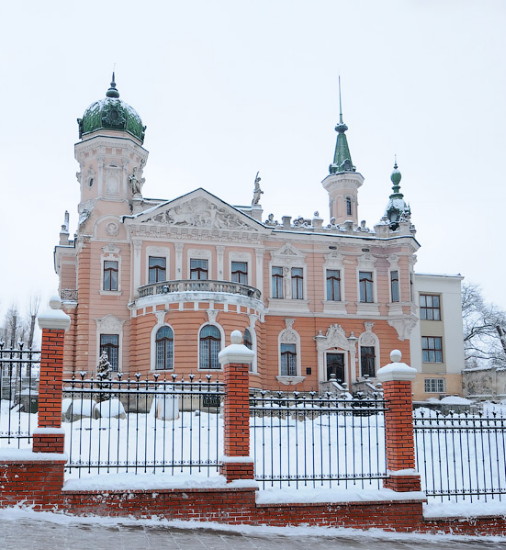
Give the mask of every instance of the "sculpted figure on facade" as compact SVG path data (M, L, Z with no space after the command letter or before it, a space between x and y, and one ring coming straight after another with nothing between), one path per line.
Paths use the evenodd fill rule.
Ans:
M259 204L259 203L261 196L264 192L261 190L260 185L261 178L259 176L259 172L257 172L254 183L254 189L252 203L251 203L253 206Z

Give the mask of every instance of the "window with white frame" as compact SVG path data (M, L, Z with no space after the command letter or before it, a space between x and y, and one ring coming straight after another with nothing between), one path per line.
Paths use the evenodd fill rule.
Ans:
M359 297L361 303L374 303L374 286L373 271L359 271Z
M396 270L390 272L390 284L391 298L391 302L399 302L400 300L399 274L400 273Z
M272 298L281 299L284 297L283 286L284 286L283 267L277 266L273 266L271 271L272 285Z
M351 216L352 214L352 202L351 197L346 197L346 215Z
M103 265L103 291L118 291L118 280L119 266L119 262L115 260L104 260Z
M425 392L428 393L445 393L445 382L444 378L428 378L424 380Z
M166 281L166 258L157 256L149 256L148 261L148 280L149 284L152 284Z
M190 258L190 279L195 280L209 280L209 261L206 259L194 258Z
M113 372L118 372L119 368L119 334L100 334L100 342L99 357L105 352L110 365Z
M360 357L361 377L376 377L376 355L374 346L360 346Z
M201 328L199 336L199 369L221 369L218 356L221 349L221 332L215 325L206 325Z
M297 267L291 267L291 281L292 299L303 299L303 281L304 283L303 276L303 268Z
M327 301L341 301L341 271L338 269L326 269L326 297Z
M292 343L280 343L280 357L281 361L280 368L280 372L281 376L297 376L297 355L296 344Z
M232 282L238 283L246 285L248 284L248 263L243 261L231 261L231 276Z
M173 370L174 366L173 360L174 358L174 351L173 342L174 344L173 330L168 326L163 326L156 331L155 344L155 370Z

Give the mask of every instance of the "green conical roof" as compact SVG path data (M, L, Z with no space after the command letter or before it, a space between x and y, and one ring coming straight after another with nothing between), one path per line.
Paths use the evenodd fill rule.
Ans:
M125 131L143 143L146 128L137 112L131 106L119 99L120 95L116 87L114 72L110 87L106 93L106 97L90 105L84 113L82 118L78 119L79 131L79 138L96 131L103 129Z
M356 168L353 165L347 139L345 133L348 129L348 127L343 121L341 99L341 94L340 77L339 79L339 92L340 114L339 122L336 126L335 129L338 133L334 155L333 162L329 167L329 173L331 174L347 172L355 172Z

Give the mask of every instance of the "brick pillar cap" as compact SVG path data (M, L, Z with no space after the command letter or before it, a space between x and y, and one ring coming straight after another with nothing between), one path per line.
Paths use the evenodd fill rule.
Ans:
M414 379L417 373L416 369L404 363L400 362L402 355L399 350L394 350L390 353L391 363L379 369L376 376L381 382L398 381L410 381Z
M54 329L67 330L70 326L71 320L69 316L62 311L62 300L57 296L55 296L50 299L49 304L50 308L38 316L38 324L41 329Z
M243 344L243 334L238 330L234 330L231 334L231 344L225 348L219 353L218 357L221 365L236 363L241 364L252 364L253 362L255 353Z

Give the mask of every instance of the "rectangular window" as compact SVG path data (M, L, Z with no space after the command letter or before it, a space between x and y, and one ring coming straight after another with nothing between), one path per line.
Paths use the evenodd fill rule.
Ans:
M440 295L420 294L420 320L432 320L439 321L441 320Z
M341 281L340 270L326 269L326 289L327 293L326 298L329 301L341 301Z
M291 270L291 277L292 295L292 299L303 299L303 268L297 268L293 267Z
M426 393L445 393L445 380L442 378L429 378L424 380L425 390Z
M162 257L149 256L149 275L148 280L149 284L157 283L166 281L166 258Z
M374 301L373 292L373 272L360 271L359 276L360 302L365 303L371 303Z
M247 262L232 261L231 268L231 274L232 282L238 283L246 285L248 284L248 266Z
M190 259L190 279L195 280L208 280L208 259Z
M442 337L436 337L422 336L422 361L425 363L443 363Z
M297 374L296 345L294 344L283 344L282 342L280 352L281 350L281 368L280 372L281 376L294 376Z
M399 302L400 300L399 277L399 273L396 269L396 271L391 271L390 274L390 280L391 298L391 302Z
M284 297L283 290L283 267L278 267L272 266L272 298L281 299Z
M110 364L113 372L117 372L119 368L119 335L115 334L100 334L100 351L99 355L101 356L104 351L107 355L107 357Z
M364 377L375 377L376 373L375 362L375 346L360 346L360 353L361 375Z
M118 291L118 261L104 261L103 270L103 291Z

